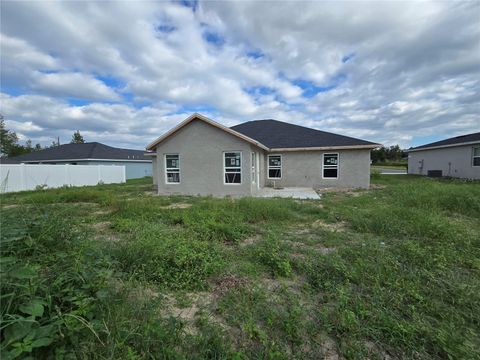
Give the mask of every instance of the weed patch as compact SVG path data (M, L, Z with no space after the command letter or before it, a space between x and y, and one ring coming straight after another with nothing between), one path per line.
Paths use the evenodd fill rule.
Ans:
M47 190L1 195L0 274L1 278L0 335L2 359L19 358L183 359L188 358L240 359L249 358L288 359L292 358L361 359L368 358L479 359L480 269L480 188L477 183L406 176L399 177L374 175L371 191L325 191L320 201L281 199L221 199L205 197L151 196L149 179L130 181L126 184Z

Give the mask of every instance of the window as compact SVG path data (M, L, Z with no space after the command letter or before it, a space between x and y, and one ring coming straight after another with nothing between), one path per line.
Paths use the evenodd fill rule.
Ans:
M241 168L241 152L224 152L224 184L241 184L241 177L242 173Z
M480 166L480 147L475 147L477 148L473 148L473 158L472 165L475 166Z
M268 178L271 179L281 179L282 175L282 159L281 155L268 155Z
M330 179L334 179L338 178L338 161L339 155L337 154L323 154L323 160L322 177L327 179L332 178Z
M165 165L166 183L169 184L176 184L180 183L180 170L179 155L177 154L166 154L165 157Z

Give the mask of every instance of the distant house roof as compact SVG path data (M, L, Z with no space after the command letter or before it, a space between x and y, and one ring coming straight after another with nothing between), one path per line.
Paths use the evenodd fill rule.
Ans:
M435 148L452 147L456 146L472 144L476 143L480 143L480 132L476 132L478 133L473 133L454 137L439 141L423 145L406 150L409 151L417 151L430 149Z
M299 149L330 148L341 147L345 148L352 147L358 147L373 148L381 145L375 143L359 139L323 131L313 129L275 120L270 119L266 120L258 120L246 122L230 128L258 141L273 150L284 149Z
M0 164L19 164L22 162L14 160L9 158L3 157L1 157L0 160Z
M151 158L145 156L145 152L141 150L137 150L117 148L109 146L96 142L88 142L90 143L76 144L67 144L54 147L43 150L31 152L32 153L12 157L8 160L12 160L20 162L57 161L75 160L79 161L84 160L100 160L105 161L109 160L118 161L151 161Z

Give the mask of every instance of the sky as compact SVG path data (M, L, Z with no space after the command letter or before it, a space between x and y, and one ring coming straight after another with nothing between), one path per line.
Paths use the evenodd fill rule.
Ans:
M396 144L406 148L458 135L480 131L480 1L446 2L276 1L178 1L172 2L134 1L108 2L65 1L61 2L2 0L1 4L0 71L1 78L0 113L4 116L7 128L14 130L22 141L29 139L47 146L59 136L61 143L69 142L74 131L79 129L86 141L97 141L113 146L141 149L195 111L227 126L257 119L273 119L377 142L388 146Z

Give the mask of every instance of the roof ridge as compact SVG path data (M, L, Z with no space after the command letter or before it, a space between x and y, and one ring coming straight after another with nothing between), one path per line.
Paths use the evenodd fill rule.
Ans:
M249 121L232 126L231 128L252 122L268 121L272 121L283 124L291 126L294 126L309 130L310 131L315 131L327 134L344 137L353 139L357 140L361 140L369 142L371 141L369 141L354 137L340 134L331 132L329 131L321 130L310 127L305 126L278 120L274 119L261 119L259 120L255 120Z

